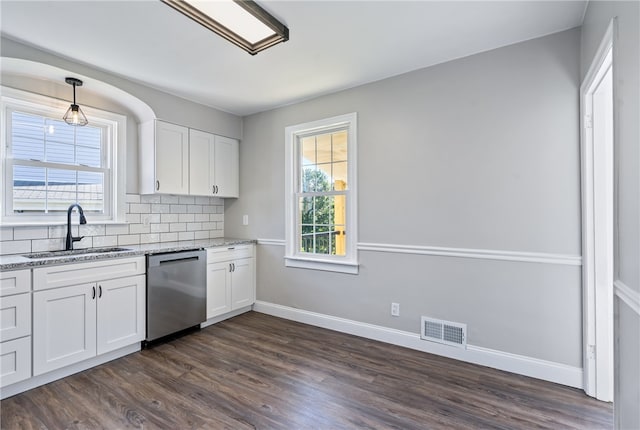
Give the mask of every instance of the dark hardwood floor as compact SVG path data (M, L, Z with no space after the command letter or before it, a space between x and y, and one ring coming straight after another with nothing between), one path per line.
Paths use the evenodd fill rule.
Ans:
M91 428L200 429L468 429L500 428L509 429L549 428L554 429L612 429L612 405L588 398L582 391L546 382L435 356L264 315L250 312L173 341L128 356L10 398L1 402L2 429L87 429Z

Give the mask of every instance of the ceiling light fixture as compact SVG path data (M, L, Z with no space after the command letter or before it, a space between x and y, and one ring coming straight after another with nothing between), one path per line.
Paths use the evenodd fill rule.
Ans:
M289 29L252 0L161 0L161 1L212 31L245 50L250 54L253 55L276 44L287 41L289 37Z
M73 102L68 109L63 117L64 121L68 124L74 126L84 126L88 124L88 120L80 108L76 103L76 86L82 86L83 82L77 78L67 77L64 82L73 86Z

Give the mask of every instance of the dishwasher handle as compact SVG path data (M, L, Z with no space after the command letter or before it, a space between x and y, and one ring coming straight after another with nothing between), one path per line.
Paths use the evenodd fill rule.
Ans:
M176 258L172 259L162 260L159 261L159 265L167 264L172 263L181 263L191 261L195 261L199 260L199 257L195 256L194 257Z
M200 251L187 251L163 254L149 255L147 258L147 267L157 267L162 265L171 264L187 263L199 261L199 260L206 261L206 251L198 250Z

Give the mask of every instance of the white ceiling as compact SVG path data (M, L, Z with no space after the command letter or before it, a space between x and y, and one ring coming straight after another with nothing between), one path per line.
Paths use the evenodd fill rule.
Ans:
M1 31L3 35L147 85L200 103L242 116L326 94L480 52L579 26L582 22L587 0L553 1L279 1L259 0L260 4L290 28L290 40L252 56L157 0L117 1L86 0L82 1L30 1L0 0Z

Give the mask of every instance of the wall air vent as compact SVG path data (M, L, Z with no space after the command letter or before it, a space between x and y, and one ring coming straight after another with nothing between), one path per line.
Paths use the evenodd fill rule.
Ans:
M466 337L467 328L466 324L460 323L456 323L422 316L421 321L421 339L466 349Z

